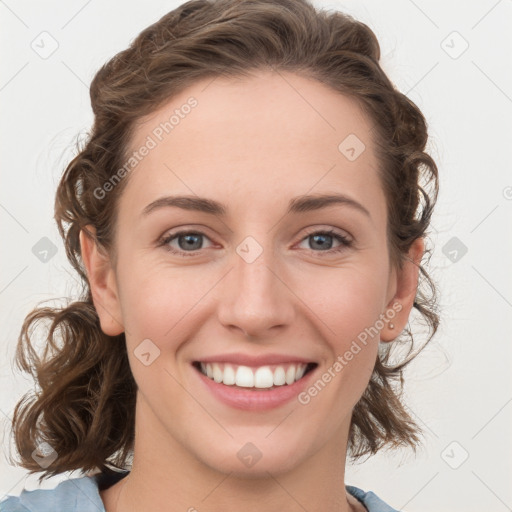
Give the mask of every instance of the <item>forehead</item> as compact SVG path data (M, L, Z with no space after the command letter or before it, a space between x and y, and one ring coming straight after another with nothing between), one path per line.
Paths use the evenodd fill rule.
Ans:
M350 194L378 216L385 214L383 200L371 135L371 124L354 100L333 90L317 81L287 72L260 72L250 77L238 78L217 77L197 82L150 115L140 120L134 132L130 146L133 152L151 146L129 174L129 181L121 199L121 205L130 205L130 211L141 210L150 202L166 194L189 194L205 197L215 195L215 199L239 209L260 208L260 213L290 197L310 193L340 192Z

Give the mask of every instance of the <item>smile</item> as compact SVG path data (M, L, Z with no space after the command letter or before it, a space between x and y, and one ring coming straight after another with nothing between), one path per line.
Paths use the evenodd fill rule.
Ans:
M216 383L244 388L265 389L274 389L278 387L290 385L298 381L318 365L315 363L286 363L274 365L267 365L256 367L217 362L210 362L206 363L197 361L193 365L197 369L205 376Z

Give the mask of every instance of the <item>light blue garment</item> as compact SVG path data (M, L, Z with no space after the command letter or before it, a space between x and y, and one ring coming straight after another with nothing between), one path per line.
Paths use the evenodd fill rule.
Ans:
M0 502L0 512L106 512L99 493L100 489L107 488L126 476L129 472L123 472L112 475L99 475L69 479L59 483L54 489L40 489L31 491L23 490L19 496L9 496ZM369 512L399 512L395 509L390 507L372 492L365 492L357 487L346 485L347 491L363 503Z

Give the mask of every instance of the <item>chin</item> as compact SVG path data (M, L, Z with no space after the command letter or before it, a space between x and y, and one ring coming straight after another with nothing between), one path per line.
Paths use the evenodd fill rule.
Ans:
M259 441L253 436L253 441L241 442L232 440L228 443L217 443L218 448L214 450L210 447L207 456L203 453L196 456L213 470L239 478L256 479L268 478L269 474L276 475L286 473L292 470L300 463L300 458L306 458L307 454L303 451L305 446L286 446L277 437L274 443L268 439Z

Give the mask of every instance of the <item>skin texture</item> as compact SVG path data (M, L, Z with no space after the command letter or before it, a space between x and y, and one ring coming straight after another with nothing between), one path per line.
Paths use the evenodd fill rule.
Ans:
M419 262L425 250L421 239L414 243L401 273L391 267L386 242L386 201L377 173L378 165L371 136L372 125L354 101L317 82L294 74L267 71L245 79L220 78L198 82L138 124L130 147L139 149L155 127L193 96L199 104L142 160L126 179L130 180L121 197L115 243L117 258L108 258L82 231L81 240L83 256L103 332L113 336L125 331L131 368L138 386L133 472L128 477L100 494L109 512L153 510L182 511L194 506L200 511L353 511L366 509L343 489L346 451L351 413L369 381L380 343L392 341L405 327L416 292ZM397 303L403 308L393 317L394 330L386 325L307 406L295 400L275 409L261 412L233 410L205 391L191 362L215 354L239 352L252 355L275 353L300 356L319 363L318 378L348 349L355 338ZM143 217L140 212L154 200L172 194L195 195L221 201L228 211L224 217L167 206ZM294 196L336 192L352 197L369 211L370 217L347 205L333 205L317 211L286 215L289 200ZM195 255L180 257L157 245L160 238L182 229L205 234L193 240ZM322 247L342 249L326 255L310 234L330 228L354 241L349 248L327 236ZM352 162L337 147L350 134L356 134L367 148ZM133 352L148 337L160 349L160 355L146 367ZM250 264L235 251L247 236L254 237L263 252ZM245 467L236 454L248 442L255 444L263 456L253 467ZM167 244L187 254L187 240L176 238Z

